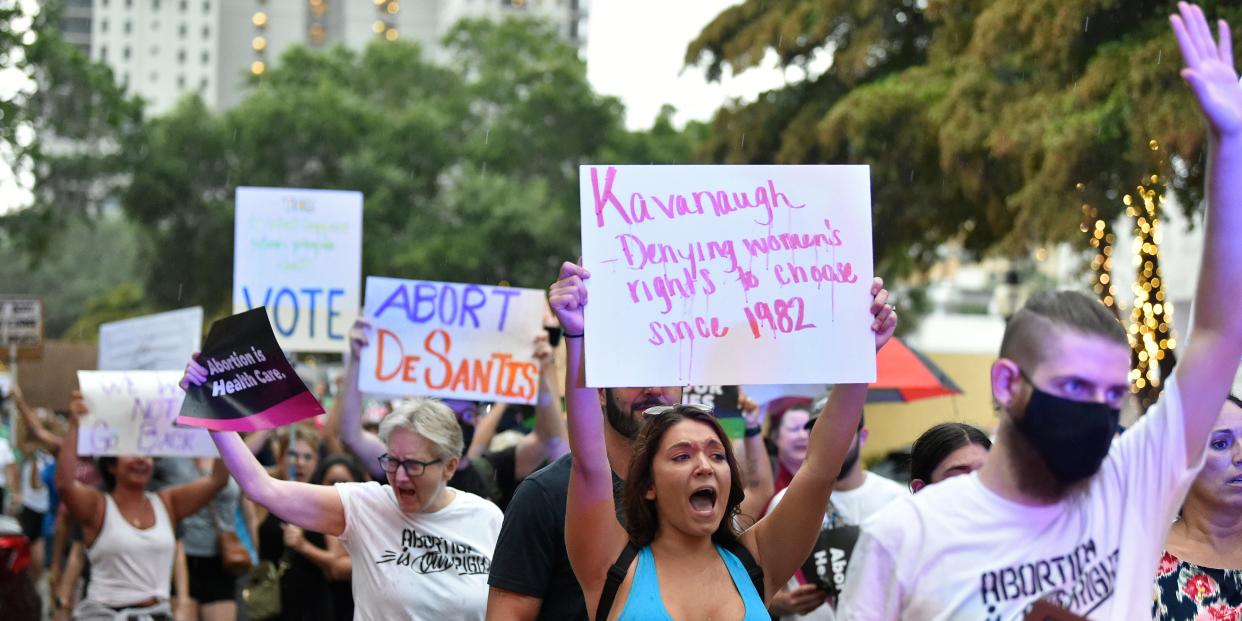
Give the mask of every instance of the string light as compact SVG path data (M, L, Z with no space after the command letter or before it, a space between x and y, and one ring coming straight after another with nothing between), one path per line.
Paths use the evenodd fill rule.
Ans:
M1118 315L1117 302L1118 298L1111 275L1112 265L1111 255L1115 237L1106 221L1099 217L1098 209L1085 202L1080 207L1082 218L1079 228L1081 232L1088 234L1088 243L1097 252L1091 261L1092 277L1092 288L1101 302ZM1075 188L1080 192L1085 192L1086 184L1080 181Z
M1135 302L1131 313L1129 331L1133 354L1131 379L1141 408L1145 410L1156 401L1164 380L1171 371L1174 360L1175 341L1172 337L1172 305L1168 302L1160 267L1159 248L1161 237L1159 210L1163 203L1163 189L1159 175L1153 174L1144 179L1145 183L1136 188L1137 201L1128 193L1123 199L1127 215L1134 220L1136 281L1134 286ZM1148 147L1154 152L1160 152L1160 146L1156 140L1151 140Z

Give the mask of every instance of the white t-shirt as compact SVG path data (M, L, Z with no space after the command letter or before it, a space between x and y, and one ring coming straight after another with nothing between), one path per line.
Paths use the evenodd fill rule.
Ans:
M402 513L391 486L369 483L338 483L335 487L341 497L345 515L345 528L339 539L347 548L353 561L352 586L355 604L355 619L361 621L385 621L403 619L438 619L483 620L488 596L487 578L503 517L496 505L476 495L457 490L451 504L434 513Z
M863 484L853 490L832 492L830 500L837 513L846 524L854 525L860 524L895 498L909 495L909 491L896 482L879 475L864 471L865 478ZM832 606L825 604L804 615L789 615L780 617L781 621L834 621L835 617ZM765 515L770 514L783 498L788 488L777 493L770 502ZM800 584L796 576L791 578L786 588L792 590ZM825 513L823 527L828 527L828 517Z
M8 438L0 437L0 487L8 488L7 473L5 467L15 462L15 456L12 450Z
M864 523L837 612L839 618L851 620L1004 621L1020 620L1031 603L1046 596L1078 615L1101 620L1150 619L1153 573L1174 516L1203 462L1186 467L1185 424L1176 375L1167 384L1156 406L1114 442L1099 472L1090 479L1084 491L1050 506L1027 506L1008 501L986 488L976 474L951 478L910 497L897 500Z
M48 489L42 482L42 472L46 467L54 462L54 458L48 453L40 449L36 451L22 462L21 475L22 502L23 506L38 513L46 513L49 509L50 498Z

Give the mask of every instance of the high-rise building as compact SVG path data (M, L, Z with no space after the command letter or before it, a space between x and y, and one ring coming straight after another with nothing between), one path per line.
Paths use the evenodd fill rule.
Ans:
M585 41L587 0L69 0L63 24L69 40L90 50L91 57L108 64L130 93L144 97L150 114L166 112L184 93L197 91L213 109L227 108L241 101L250 76L263 74L288 47L301 44L319 48L340 44L359 50L372 41L403 38L419 42L437 59L440 55L439 41L458 20L468 17L501 18L511 14L533 15L553 23L566 40L580 47Z

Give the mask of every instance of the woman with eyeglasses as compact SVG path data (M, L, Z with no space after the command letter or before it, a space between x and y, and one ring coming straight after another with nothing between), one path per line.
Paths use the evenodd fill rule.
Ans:
M738 466L727 437L709 409L687 405L651 408L636 438L618 513L614 503L612 473L605 451L604 418L596 389L585 388L583 342L586 337L584 314L589 273L579 265L566 262L548 297L567 339L567 395L569 436L573 460L566 509L566 542L569 559L594 620L715 619L769 620L765 600L778 592L809 555L818 536L828 499L853 439L866 398L867 385L837 385L811 433L806 458L787 489L785 501L745 531L736 516L744 494ZM897 320L878 278L871 285L873 324L877 349L891 337Z
M355 620L419 619L458 619L483 621L488 591L486 580L502 520L501 511L490 501L447 486L465 446L454 412L436 399L413 399L389 414L380 424L379 434L388 451L378 459L389 484L342 482L329 487L271 477L236 432L210 432L223 460L247 496L293 526L338 538L351 556ZM194 359L189 362L181 386L204 384L208 371Z

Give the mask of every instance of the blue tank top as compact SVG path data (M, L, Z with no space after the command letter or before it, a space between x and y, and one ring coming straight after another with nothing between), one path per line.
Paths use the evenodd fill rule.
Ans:
M654 559L650 546L646 546L639 551L638 562L624 608L617 621L673 621L663 604ZM716 544L716 550L724 562L736 589L742 598L745 610L743 621L771 621L764 603L756 591L742 562L734 554Z

